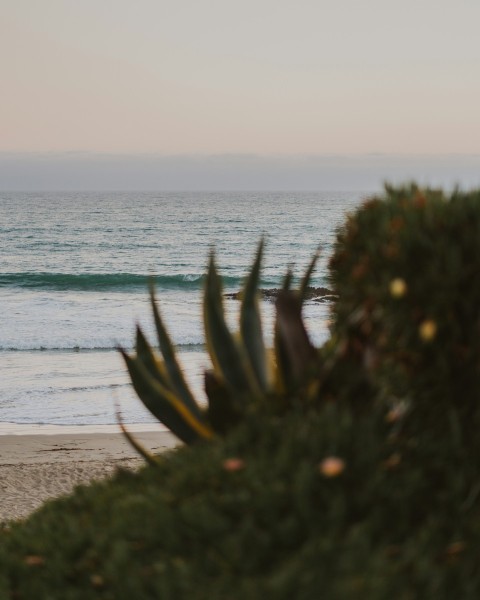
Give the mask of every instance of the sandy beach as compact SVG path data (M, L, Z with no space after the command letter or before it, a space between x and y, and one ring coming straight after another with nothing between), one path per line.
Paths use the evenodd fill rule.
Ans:
M38 433L22 435L12 434L0 435L0 521L23 518L39 507L46 500L70 493L76 485L111 476L118 467L134 469L143 464L142 460L129 444L121 433L103 432L70 432L68 433ZM174 446L178 441L167 431L144 431L135 432L135 436L147 447L157 453Z

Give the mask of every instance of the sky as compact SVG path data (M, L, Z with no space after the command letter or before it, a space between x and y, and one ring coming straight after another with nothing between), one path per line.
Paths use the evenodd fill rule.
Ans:
M326 165L335 160L343 165L339 172L346 186L358 184L358 157L378 180L393 171L437 181L440 163L445 182L479 183L480 129L480 1L471 0L257 0L141 0L0 0L0 189L67 184L57 175L68 164L87 187L112 186L122 170L143 171L171 172L170 186L181 187L184 164L183 187L216 185L219 164L234 174L225 182L238 188L246 175L263 169L291 173L285 184L312 169L312 163ZM97 177L103 167L111 179ZM164 179L158 177L150 185L159 186ZM309 178L310 185L327 185Z

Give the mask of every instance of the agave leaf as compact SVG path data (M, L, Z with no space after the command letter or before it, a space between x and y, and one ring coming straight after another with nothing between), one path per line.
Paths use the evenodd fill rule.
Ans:
M147 369L151 375L161 383L165 388L170 389L171 385L169 381L164 363L160 363L156 358L150 345L146 339L140 327L137 325L136 338L136 347L137 357Z
M293 272L291 267L288 267L287 271L282 284L282 290L289 290L291 287L291 285L293 277Z
M201 411L192 394L185 380L181 369L177 361L173 345L162 320L156 304L153 283L151 283L150 290L151 303L158 337L159 344L164 360L166 369L171 383L171 387L181 398L186 407L198 418L201 418Z
M275 324L274 329L274 342L275 360L276 368L275 372L276 376L275 385L276 391L280 393L284 393L292 387L293 383L293 375L284 341L280 331L279 322L278 310L276 310ZM289 268L285 276L282 287L282 291L289 291L293 276L291 268Z
M213 370L207 370L204 374L205 389L208 399L208 419L215 431L221 434L226 433L239 419L242 411L235 401L234 397L221 381L220 382Z
M319 257L320 253L320 246L314 254L310 263L302 279L299 290L299 294L302 305L303 304L310 281L312 275Z
M186 443L191 443L200 439L209 439L213 437L213 432L201 415L201 419L191 412L181 399L163 386L150 374L145 366L137 359L130 357L127 353L120 349L127 366L135 391L146 407L158 419L163 423L178 437Z
M298 383L311 367L316 358L316 351L310 341L301 316L301 301L295 293L287 290L282 290L278 295L276 304L279 338L288 361L289 370L293 377L294 382Z
M117 404L116 406L116 414L118 423L121 430L127 440L134 449L145 459L147 463L153 466L158 467L161 463L160 459L143 446L140 442L139 443L126 428L124 424L122 419L120 410Z
M261 317L258 296L258 286L263 249L264 243L262 238L258 248L254 263L245 284L242 301L240 316L240 329L241 337L252 367L260 387L264 393L268 388L268 375L265 344L263 339Z
M215 368L230 389L240 395L247 393L257 393L257 386L250 368L237 345L226 324L223 307L221 282L216 269L213 252L210 257L206 281L203 306L206 342L209 353Z

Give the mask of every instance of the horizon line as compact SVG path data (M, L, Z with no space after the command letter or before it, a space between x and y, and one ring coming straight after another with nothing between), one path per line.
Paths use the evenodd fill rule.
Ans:
M159 151L143 151L139 152L90 150L0 150L0 157L9 156L57 156L73 157L80 156L145 158L145 157L168 158L275 158L335 158L386 157L417 158L464 157L480 158L480 152L422 152L383 152L379 151L363 152L298 152L294 153L228 152L230 151L210 153L195 152L167 153Z

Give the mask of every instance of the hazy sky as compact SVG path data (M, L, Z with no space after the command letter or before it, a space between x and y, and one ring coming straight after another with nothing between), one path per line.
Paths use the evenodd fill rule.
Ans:
M401 181L415 177L427 183L480 185L480 0L113 0L0 0L0 189L373 189L384 179Z
M0 0L0 153L89 151L95 153L182 155L248 153L263 155L395 153L406 154L480 154L480 0Z

